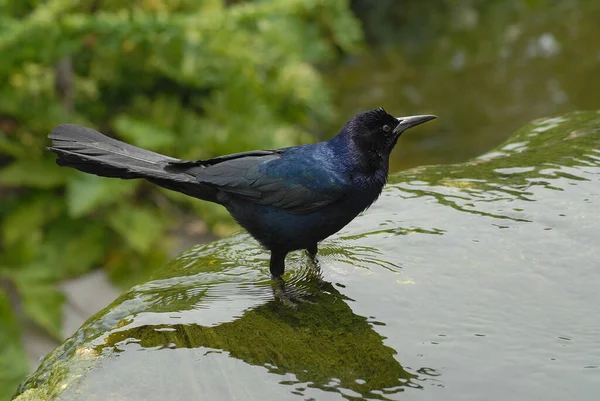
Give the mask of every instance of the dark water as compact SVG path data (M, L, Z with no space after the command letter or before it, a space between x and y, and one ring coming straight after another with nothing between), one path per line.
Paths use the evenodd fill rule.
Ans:
M365 26L372 41L380 45L379 50L368 50L362 55L347 61L344 66L330 73L327 79L336 85L336 102L340 108L339 118L331 132L350 115L362 110L382 106L394 115L437 114L439 119L404 135L394 152L392 172L414 166L462 161L479 155L502 143L516 129L534 119L576 110L594 110L600 107L600 0L570 0L398 1L383 0L374 4L365 0L359 12L366 16Z
M185 252L149 282L133 288L93 318L42 363L41 368L22 385L20 400L343 400L597 400L600 389L600 213L600 113L590 112L538 121L517 132L510 141L484 157L463 164L417 168L395 176L379 201L340 233L322 244L319 270L299 251L288 258L287 292L283 293L268 279L268 255L247 235L241 234Z

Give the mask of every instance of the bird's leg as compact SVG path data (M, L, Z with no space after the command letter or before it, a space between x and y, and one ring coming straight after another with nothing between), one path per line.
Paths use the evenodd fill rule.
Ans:
M273 282L274 280L273 288L272 286L275 299L279 300L284 306L295 309L299 306L295 301L293 296L289 293L285 282L281 276L273 276Z
M306 249L307 254L312 261L316 263L316 257L318 249L317 247L317 243L315 243L315 244L308 247Z
M282 277L285 267L285 258L288 252L276 251L271 251L270 268L273 280L273 289L275 298L280 300L286 307L297 308L299 303L303 303L307 302L311 302L302 298L302 293L298 291L298 288L290 287L285 282Z
M322 273L320 267L319 262L317 259L318 245L316 242L315 244L307 248L306 247L306 252L310 259L312 263L311 267L310 268L314 274L315 274L319 281L322 281L322 276L321 278Z
M271 253L270 266L270 270L274 283L273 289L275 298L279 299L282 303L284 305L291 308L297 308L297 303L293 301L293 296L289 293L285 282L282 277L285 269L285 259L287 252L284 252L272 250Z
M282 281L281 276L283 275L285 268L285 259L287 252L284 252L272 250L271 252L270 267L270 271L272 276L275 280Z

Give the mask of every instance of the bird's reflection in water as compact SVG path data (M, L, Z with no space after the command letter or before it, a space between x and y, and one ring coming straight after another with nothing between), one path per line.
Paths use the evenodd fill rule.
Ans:
M246 310L237 319L208 327L196 324L173 324L165 318L165 324L144 325L130 328L123 327L111 333L102 348L111 347L113 352L118 352L123 344L133 342L150 352L181 348L198 349L197 359L205 357L207 347L252 365L265 367L270 374L283 375L284 379L278 382L282 385L289 385L292 393L300 395L308 388L340 393L344 397L363 397L371 399L384 399L409 387L420 387L421 380L416 374L407 372L395 358L396 351L382 343L384 338L375 331L367 318L355 314L349 305L352 300L340 292L332 283L324 281L318 264L305 263L284 283L273 284L262 281L257 286L272 285L276 297L260 305ZM222 364L233 364L225 357ZM227 383L225 367L222 380Z

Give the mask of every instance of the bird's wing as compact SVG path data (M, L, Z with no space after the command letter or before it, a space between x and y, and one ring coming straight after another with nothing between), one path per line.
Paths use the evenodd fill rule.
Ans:
M304 214L312 212L330 204L338 200L346 194L344 187L336 175L322 168L322 163L305 158L283 157L287 149L247 152L224 156L204 161L171 163L172 168L185 169L186 173L194 176L199 183L212 185L233 196L263 205L276 207L295 214Z

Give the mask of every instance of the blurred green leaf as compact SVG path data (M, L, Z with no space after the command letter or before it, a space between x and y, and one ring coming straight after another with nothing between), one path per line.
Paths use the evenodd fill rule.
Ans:
M39 269L54 272L58 277L70 277L85 273L94 267L99 267L105 256L108 244L108 229L105 224L91 220L83 223L79 220L74 220L65 217L61 222L48 228L47 237L41 247L41 253Z
M74 180L70 181L67 187L66 196L69 214L73 218L80 217L101 206L109 205L116 202L129 195L133 192L136 186L132 181L113 180L93 175L83 174L79 174Z
M46 189L54 188L65 184L72 172L59 168L50 157L41 159L21 159L14 162L0 170L0 183L9 186L21 186Z
M65 296L58 290L54 284L42 281L20 280L15 280L16 285L23 305L23 309L25 313L30 319L58 341L62 340L62 306L65 300Z
M92 268L99 267L102 260L104 259L107 246L106 240L108 236L106 226L97 223L84 226L84 228L76 238L70 238L68 243L65 244L63 257L66 277L75 276L88 272Z
M168 255L165 251L166 247L161 241L161 246L153 246L141 257L131 248L116 249L111 252L106 265L109 276L113 282L123 288L128 288L141 282L147 281L157 269L163 266L168 260Z
M37 243L40 241L36 237L32 241L29 237L27 241L19 241L7 248L2 250L1 254L2 258L0 260L0 267L10 271L15 270L21 270L22 267L34 262L39 255Z
M20 331L17 320L12 310L8 296L0 285L0 400L9 400L16 390L18 383L24 378L28 371L27 360L20 338Z
M114 127L119 136L136 145L144 148L153 149L157 149L168 146L172 146L177 137L174 133L169 130L161 128L157 124L137 119L124 115L120 115L115 120Z
M0 129L0 153L4 153L13 157L22 157L24 154L24 149L18 142L14 141L10 141Z
M48 221L56 217L63 205L59 199L54 198L48 194L37 194L23 200L2 222L2 238L6 246L11 246L18 240L24 237L33 235Z
M146 208L138 208L130 206L121 206L109 215L108 219L108 223L116 232L120 234L130 247L142 254L148 251L155 240L163 235L164 229L163 224L156 218L156 214Z

